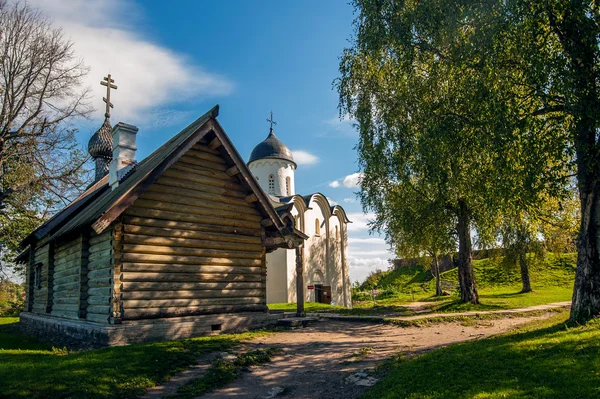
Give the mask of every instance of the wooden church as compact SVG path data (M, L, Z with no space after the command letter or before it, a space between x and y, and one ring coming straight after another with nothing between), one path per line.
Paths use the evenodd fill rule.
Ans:
M300 248L307 236L294 227L294 218L285 212L275 210L217 120L218 106L213 108L140 162L135 161L137 127L121 123L111 128L108 102L104 125L90 139L89 150L96 163L96 180L82 195L27 237L21 245L26 249L17 260L27 262L26 289L26 309L21 315L21 323L27 331L50 338L85 340L91 345L109 345L152 340L180 338L220 331L240 331L273 323L280 315L269 315L266 303L266 254L280 248ZM298 250L300 273L302 257Z

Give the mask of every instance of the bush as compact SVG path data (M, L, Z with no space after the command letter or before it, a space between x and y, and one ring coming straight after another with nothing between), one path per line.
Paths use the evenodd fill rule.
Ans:
M0 317L17 317L24 307L25 293L24 288L20 285L7 280L0 282Z

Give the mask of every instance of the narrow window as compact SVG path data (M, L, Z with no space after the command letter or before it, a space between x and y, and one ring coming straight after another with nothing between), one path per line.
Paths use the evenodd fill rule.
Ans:
M36 263L34 266L34 285L37 289L41 289L42 287L42 263Z
M320 235L320 224L318 219L315 219L315 235Z
M335 229L335 238L337 242L339 234L338 231L338 227L336 224Z
M286 193L288 196L292 194L289 193L291 193L290 188L290 177L288 177L290 176L286 177Z
M270 175L269 176L268 186L269 188L269 194L275 195L275 187L274 178L272 174Z

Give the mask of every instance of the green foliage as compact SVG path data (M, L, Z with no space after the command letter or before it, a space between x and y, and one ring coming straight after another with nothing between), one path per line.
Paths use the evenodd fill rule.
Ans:
M260 332L202 337L184 340L133 345L81 352L66 352L51 348L28 336L22 335L14 328L16 319L7 319L11 324L0 318L0 375L2 379L0 396L15 398L101 398L110 397L132 398L141 395L145 388L151 387L167 380L174 374L196 363L198 356L209 352L230 350L241 341L265 334Z
M14 283L8 280L0 280L0 317L18 316L24 307L25 292L22 285Z
M421 398L425 399L444 398L590 398L600 396L600 374L594 371L600 369L600 322L594 321L585 326L569 327L565 324L566 315L562 313L544 321L537 321L510 333L495 337L453 345L424 354L412 359L401 357L388 362L383 368L387 375L369 391L364 394L363 398Z

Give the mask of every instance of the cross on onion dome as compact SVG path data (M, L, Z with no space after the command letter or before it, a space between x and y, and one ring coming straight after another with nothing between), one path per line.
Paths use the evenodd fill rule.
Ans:
M117 86L113 84L115 80L111 79L111 74L107 74L109 75L102 80L100 84L107 87L107 92L106 97L103 97L103 100L106 104L105 118L110 118L110 108L114 107L112 103L110 101L110 90L111 88L116 90Z

